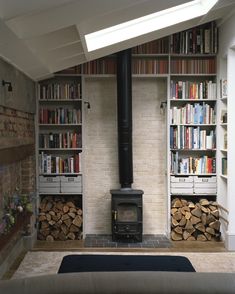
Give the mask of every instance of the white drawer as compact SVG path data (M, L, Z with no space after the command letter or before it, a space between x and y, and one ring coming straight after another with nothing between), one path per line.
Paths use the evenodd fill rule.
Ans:
M44 183L48 183L52 184L50 183L56 183L54 184L60 183L60 177L58 176L40 176L39 179L39 183L43 184Z
M76 193L81 194L82 192L82 187L81 185L73 186L67 186L61 185L61 193Z
M170 176L172 177L170 179L171 183L184 183L182 184L187 183L193 183L193 176L183 177Z
M39 179L39 193L59 193L60 191L60 177L56 176L50 177L44 176L40 176Z
M201 193L206 193L206 191L210 191L211 190L216 191L217 186L216 177L195 177L194 182L194 189L201 189L204 191ZM198 193L200 192L195 192ZM217 192L212 192L215 193Z
M216 186L215 188L210 188L198 187L194 187L194 193L197 194L216 194L217 192Z
M193 178L192 176L186 177L179 177L171 176L171 181L170 185L171 189L179 189L177 190L187 189L187 192L184 193L192 193L193 187ZM181 191L177 191L177 193L179 192Z
M183 187L177 188L171 187L171 189L170 189L172 194L192 194L193 192L193 187L189 188L181 188Z
M194 183L205 183L203 184L212 183L216 183L217 181L215 176L209 177L203 177L195 176L194 179Z
M81 175L78 175L74 176L63 176L59 177L61 178L61 183L70 184L81 184L82 180L82 176Z
M49 187L51 186L45 187L39 186L39 193L60 193L60 186L58 187Z

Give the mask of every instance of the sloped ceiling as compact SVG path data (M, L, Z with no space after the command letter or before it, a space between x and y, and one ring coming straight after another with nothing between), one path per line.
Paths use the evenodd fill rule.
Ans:
M140 44L165 36L214 19L224 19L233 13L235 6L235 0L219 0L212 10L204 17L191 20L165 29L97 50L93 52L87 52L84 36L88 33L145 15L190 1L186 0L107 0L0 0L0 55L5 59L24 72L34 80L39 80L50 76L55 72L73 66Z

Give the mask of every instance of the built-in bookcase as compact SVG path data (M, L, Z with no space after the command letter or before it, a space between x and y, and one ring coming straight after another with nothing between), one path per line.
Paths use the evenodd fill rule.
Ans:
M64 194L82 194L82 171L81 166L82 142L82 106L81 83L81 77L63 77L61 76L39 82L38 98L38 162L39 184L39 195ZM74 183L74 189L70 188L66 190L62 184L67 181L71 183L71 188ZM79 181L79 185L75 184Z
M211 236L207 234L203 235L197 229L196 225L191 222L191 218L187 219L187 224L178 224L175 218L174 211L176 203L199 203L200 199L207 199L214 202L217 198L217 166L216 162L217 154L217 66L216 58L217 48L217 29L215 23L210 24L175 34L170 37L170 62L169 81L168 104L168 124L169 128L168 141L168 204L169 212L169 231L172 231L171 235L174 240L207 240L211 240ZM184 228L190 226L190 230Z
M167 176L168 231L169 235L171 230L171 201L177 197L190 199L192 202L196 199L206 198L212 201L217 200L217 156L218 152L217 127L218 122L217 103L217 66L216 57L218 45L218 34L216 22L207 24L132 48L132 71L133 77L156 78L166 78L168 87L165 99L167 103ZM66 174L81 175L81 169L76 167L77 159L80 165L80 157L82 150L82 144L81 81L78 75L85 77L105 77L116 76L116 58L114 54L82 65L71 68L59 73L65 75L59 79L46 81L41 84L41 92L46 91L47 85L56 81L60 84L69 83L75 79L80 86L79 95L60 99L50 99L46 96L39 99L39 117L44 116L39 125L39 152L40 174L48 177L47 157L51 163L51 172L55 170L56 175ZM75 164L73 170L56 170L57 161L64 162L64 166ZM61 111L65 112L62 116Z

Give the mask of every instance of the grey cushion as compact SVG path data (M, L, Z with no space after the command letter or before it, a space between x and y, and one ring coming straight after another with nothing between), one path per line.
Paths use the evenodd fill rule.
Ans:
M109 294L114 293L127 294L131 293L136 294L152 293L157 294L172 293L176 294L197 293L204 294L209 293L214 294L219 293L224 294L231 293L235 294L235 273L191 273L187 272L183 273L179 272L148 272L120 272L74 273L55 275L40 276L28 278L0 281L0 293L9 294L65 294L71 294L80 293L89 294L94 293Z

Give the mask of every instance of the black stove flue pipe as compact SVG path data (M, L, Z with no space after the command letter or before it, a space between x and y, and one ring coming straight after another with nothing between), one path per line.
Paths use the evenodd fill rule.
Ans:
M119 177L121 188L131 188L133 181L133 166L132 143L132 91L131 58L131 49L127 49L117 53L117 104L118 126L118 144L119 166Z

